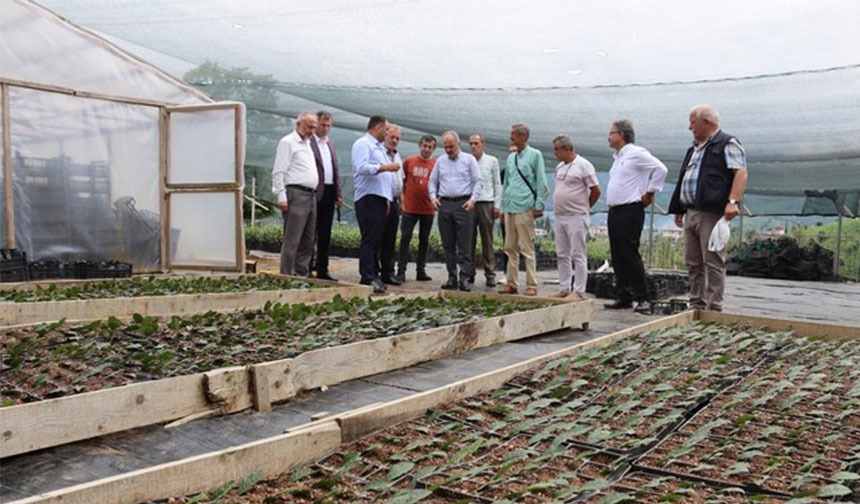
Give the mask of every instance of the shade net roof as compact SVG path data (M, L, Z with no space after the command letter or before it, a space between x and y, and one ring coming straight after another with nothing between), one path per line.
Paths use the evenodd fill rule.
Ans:
M545 151L548 166L554 165L549 142L556 133L571 133L578 151L604 172L612 164L606 136L611 120L628 117L637 129L637 143L648 148L670 167L672 181L691 139L686 120L690 107L706 101L721 111L723 128L737 136L746 147L750 172L748 194L761 198L749 209L756 214L835 213L838 205L857 215L857 195L860 191L860 20L860 9L847 9L843 1L681 2L579 2L476 0L468 2L360 0L309 3L256 0L43 0L42 4L81 25L148 52L147 58L179 74L209 60L225 67L240 67L270 79L243 81L249 111L288 117L303 109L329 108L336 112L336 126L362 131L367 114L384 114L405 127L437 134L449 129L485 134L492 154L505 153L510 125L521 121L532 128L531 143ZM276 140L288 130L261 133L267 141L254 142L254 125L249 114L248 162L270 166ZM228 91L213 85L203 89L221 99L237 99L235 84Z

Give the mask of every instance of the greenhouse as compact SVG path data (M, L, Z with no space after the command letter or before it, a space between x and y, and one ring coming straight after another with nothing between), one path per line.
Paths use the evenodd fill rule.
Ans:
M534 503L769 502L790 504L860 502L860 67L860 12L839 1L573 2L335 0L313 3L247 0L0 0L0 188L0 501L19 504L120 503ZM513 123L530 127L529 144L543 152L549 183L546 212L535 226L536 288L510 292L501 234L493 236L498 286L489 267L466 287L445 285L445 251L434 223L424 275L411 265L402 282L368 286L359 269L351 148L376 114L402 127L401 158L415 154L422 134L483 134L487 153L502 158L509 153ZM648 299L625 305L611 261L605 192L592 208L585 293L565 291L553 225L554 136L567 133L606 189L614 156L606 135L615 119L630 119L637 139L669 168L667 184L647 210L640 246ZM666 210L692 137L688 111L703 102L718 109L723 129L737 136L746 150L749 179L738 218L732 219L722 305L696 305L684 250L685 233ZM283 218L271 190L277 142L294 129L300 112L330 111L344 203L335 213L328 274L280 275ZM89 265L108 265L93 277Z
M244 158L244 105L233 102L217 102L156 67L29 1L8 1L3 4L0 79L2 87L2 118L4 203L0 209L4 248L24 250L30 260L53 258L115 260L133 264L135 272L156 271L179 267L240 271L244 264L241 221L242 166Z

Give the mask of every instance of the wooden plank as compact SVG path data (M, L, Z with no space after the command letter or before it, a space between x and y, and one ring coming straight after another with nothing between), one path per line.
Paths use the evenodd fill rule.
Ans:
M196 374L137 384L15 406L0 408L0 430L2 434L0 453L1 458L151 424L166 422L211 409L204 392L204 374Z
M268 373L256 366L250 366L250 370L252 385L252 392L254 408L259 412L266 413L272 411L272 405L269 390Z
M217 406L218 410L223 414L235 413L252 407L254 403L251 391L252 387L252 379L248 367L242 366L215 369L204 373L205 394L209 402Z
M688 311L679 314L651 321L617 332L490 372L422 393L415 394L392 402L374 405L344 413L334 417L342 429L343 443L350 442L374 431L423 414L427 410L442 404L460 399L498 388L513 377L552 360L575 355L589 349L607 345L636 334L691 323L694 319L694 312Z
M136 313L143 315L177 315L199 313L209 311L228 311L260 308L268 302L289 303L320 303L328 301L338 294L346 298L357 296L366 297L372 292L368 286L347 284L325 284L335 288L320 288L296 290L278 290L242 292L187 294L164 296L152 296L24 303L0 302L0 326L24 325L58 320L64 318L68 321L81 321L103 319L112 316L126 319Z
M590 300L575 303L565 303L545 308L465 323L354 343L331 348L308 351L294 358L258 365L260 372L267 372L270 385L270 399L274 402L285 401L301 392L410 366L426 361L439 359L475 349L524 338L569 327L580 327L592 319L593 304Z
M335 421L328 421L272 438L148 468L63 489L16 501L15 504L79 504L140 502L200 492L216 488L229 481L241 481L258 472L266 475L284 472L319 459L338 448L341 443L340 430Z
M856 327L811 322L787 319L783 319L719 312L703 311L698 314L699 320L729 325L745 324L776 331L792 331L799 336L819 338L824 340L837 341L846 341L860 338L860 328Z
M14 201L12 151L10 124L9 101L9 91L8 86L4 83L0 83L0 117L2 133L2 138L0 141L3 147L2 166L4 185L4 204L5 231L4 244L3 248L16 249Z

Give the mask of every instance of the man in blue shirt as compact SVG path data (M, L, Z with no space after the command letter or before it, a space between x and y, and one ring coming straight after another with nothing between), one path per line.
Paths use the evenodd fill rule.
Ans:
M442 144L447 155L437 159L429 181L429 195L439 213L438 224L447 265L448 280L441 289L470 291L468 280L473 274L471 250L473 218L471 213L482 188L480 171L477 161L472 155L461 151L459 135L452 130L442 134Z
M354 178L354 193L355 211L361 234L359 253L359 270L361 278L360 283L373 286L374 293L383 293L387 289L380 277L378 252L380 248L383 234L383 223L390 211L393 198L393 186L392 173L400 169L400 163L389 161L382 143L385 137L388 123L386 117L377 115L370 118L366 134L354 142L351 153Z

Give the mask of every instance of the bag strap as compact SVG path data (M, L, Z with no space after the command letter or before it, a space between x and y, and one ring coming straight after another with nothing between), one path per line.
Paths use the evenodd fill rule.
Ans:
M525 183L532 193L534 198L536 204L537 199L537 195L536 191L532 186L521 170L518 164L517 153L514 153L515 166L521 178Z

